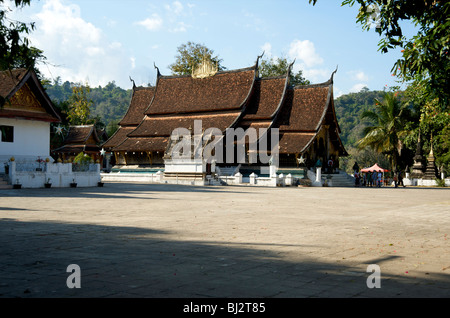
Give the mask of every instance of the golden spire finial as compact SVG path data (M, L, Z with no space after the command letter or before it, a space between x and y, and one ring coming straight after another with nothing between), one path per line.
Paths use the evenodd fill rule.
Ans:
M218 64L217 62L214 66L213 62L204 55L202 59L202 62L195 67L192 68L192 77L195 78L204 78L209 77L215 75L218 71Z

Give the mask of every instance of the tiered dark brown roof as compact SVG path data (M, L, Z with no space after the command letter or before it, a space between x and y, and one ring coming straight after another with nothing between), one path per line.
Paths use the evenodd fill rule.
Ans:
M147 115L170 114L180 114L200 112L213 112L229 110L240 110L247 101L252 90L255 79L255 67L250 68L225 72L220 72L211 77L200 79L194 79L190 75L184 76L162 76L158 78L157 89L152 103L145 113Z
M7 98L11 97L15 91L16 91L20 88L19 84L28 72L26 69L16 69L12 70L0 71L0 96Z
M247 120L251 121L256 120L271 120L280 106L281 106L284 99L285 91L287 89L288 81L288 76L281 76L283 77L265 78L259 79L255 84L254 93L245 114L243 121Z
M195 79L190 76L158 76L157 84L155 88L154 95L147 107L140 106L147 109L142 113L139 125L132 131L127 133L127 137L120 143L111 147L112 143L120 138L111 138L103 147L110 147L115 151L164 151L174 129L179 128L194 129L194 120L202 120L203 129L214 127L224 131L237 122L250 99L256 79L256 64L254 67L231 71L219 72L211 77L200 79ZM130 108L135 106L137 104L130 104Z
M0 96L6 99L6 103L0 109L0 117L15 118L34 120L52 122L60 122L61 120L52 103L41 84L34 71L25 69L16 69L12 70L0 71ZM34 97L42 108L36 111L24 108L28 105L15 105L9 102L14 99L17 92L21 89L25 87L31 91Z
M132 137L147 137L170 136L175 128L190 128L194 129L194 120L202 120L202 128L206 129L212 127L218 128L223 131L234 123L240 114L240 112L228 112L226 113L211 114L205 113L193 115L175 116L153 117L148 117L142 121L142 123L132 132L127 136Z
M101 150L98 144L101 141L97 135L96 129L94 125L78 125L76 126L70 126L67 134L64 139L64 145L58 148L53 150L54 153L77 153L84 152L93 153L97 153Z
M127 126L123 127L119 127L116 131L102 146L105 149L109 151L116 147L125 141L127 137L127 135L135 129L135 126Z
M119 123L119 127L113 135L103 144L103 148L109 150L120 145L127 139L127 135L131 132L141 123L144 116L144 113L150 104L152 100L154 95L155 87L139 87L133 86L133 90L131 100L127 112Z
M94 125L79 125L77 126L70 126L69 129L68 133L65 139L65 144L83 144L87 142L90 137L97 143L99 142L99 139L96 133L96 130Z
M279 128L280 139L279 144L280 148L279 153L301 153L305 151L314 139L322 125L332 123L330 115L334 115L332 87L333 82L331 78L330 80L322 84L306 85L297 86L287 90L285 102L281 110L271 126L273 128ZM335 126L338 128L336 121Z
M120 126L136 126L140 124L143 118L144 113L150 104L152 100L154 95L155 87L133 87L133 91L130 104L126 114L123 118L119 123Z
M128 138L121 144L114 148L114 151L123 152L129 151L138 152L158 151L163 152L165 151L170 137L146 137L142 138Z
M153 98L148 97L133 101L127 114L121 122L135 124L140 113L140 121L136 128L123 126L103 147L109 146L112 151L164 151L174 128L194 128L194 120L202 120L202 129L214 127L224 132L228 127L257 128L280 128L280 153L300 153L306 150L324 124L333 126L330 135L337 144L346 153L339 138L339 128L334 111L332 87L332 76L328 82L320 84L290 87L288 75L263 79L256 77L258 61L254 67L232 71L219 72L213 76L201 79L195 79L190 76L161 76L159 72ZM125 120L128 114L133 114L134 121Z

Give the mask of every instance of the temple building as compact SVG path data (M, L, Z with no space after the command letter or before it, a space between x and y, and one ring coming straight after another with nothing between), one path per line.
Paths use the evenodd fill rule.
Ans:
M23 162L28 161L34 162L41 159L47 159L51 160L50 153L50 124L60 122L61 119L52 102L46 93L37 76L33 70L21 69L0 71L0 95L3 101L0 107L0 164L0 174L4 169L4 164L13 158L17 161Z
M103 144L103 148L108 151L113 151L115 156L111 159L113 164L120 167L124 166L133 167L150 167L158 164L163 166L162 156L156 156L159 154L159 150L155 151L150 148L140 148L135 145L131 148L124 147L120 148L117 147L127 140L127 135L136 129L142 121L145 111L150 104L153 98L155 89L154 87L138 87L133 83L132 94L130 104L126 113L119 123L119 127L113 135ZM163 152L165 148L163 146L160 150Z
M338 164L339 157L347 155L339 136L340 130L335 113L333 97L333 73L328 81L318 84L292 87L289 82L289 75L292 63L286 75L261 79L258 69L260 56L254 65L247 68L218 72L216 67L202 64L193 71L193 75L175 76L162 76L157 68L157 81L155 87L133 87L133 93L128 110L121 122L118 130L103 146L104 150L114 154L115 169L142 169L163 168L167 177L174 173L178 176L184 172L199 176L203 176L228 169L247 173L256 172L260 175L270 172L267 168L274 162L261 159L264 152L261 147L265 143L267 147L266 157L273 159L276 153L278 159L275 164L279 170L303 171L302 166L312 167L318 160L325 164L331 158ZM223 143L217 145L223 149L223 160L208 161L207 158L194 156L199 152L203 153L213 141L217 141L217 131L223 134ZM192 138L192 152L189 157L175 158L176 149L187 131ZM244 142L240 143L239 138L227 133L240 131L245 131ZM256 145L254 149L247 132L257 132ZM245 148L243 160L239 156L239 146ZM184 130L184 135L178 135L173 131L178 128ZM261 156L252 161L251 157L254 152ZM216 138L211 138L212 132L211 127L216 134ZM217 153L219 148L214 148L213 154ZM233 155L227 156L231 150ZM275 130L277 134L271 134Z
M62 146L52 150L52 154L63 162L69 161L71 162L81 152L91 157L94 162L101 161L101 149L100 144L104 143L108 139L105 130L97 131L95 125L92 124L88 125L70 125L67 132L64 136L63 144Z

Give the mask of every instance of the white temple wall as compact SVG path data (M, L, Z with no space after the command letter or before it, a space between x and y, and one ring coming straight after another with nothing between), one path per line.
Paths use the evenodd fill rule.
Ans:
M0 173L4 173L4 163L9 161L12 156L17 160L37 160L39 156L42 159L50 158L50 123L39 121L18 119L6 118L0 118L0 125L10 126L14 126L14 133L13 142L4 142L0 141Z

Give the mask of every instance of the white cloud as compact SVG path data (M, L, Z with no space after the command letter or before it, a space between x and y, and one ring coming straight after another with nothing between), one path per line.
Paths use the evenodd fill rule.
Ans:
M153 14L150 18L144 19L146 20L136 22L136 24L140 25L151 31L155 31L160 29L163 23L163 21L161 17L157 14Z
M317 67L324 63L323 59L316 51L314 43L308 40L301 40L295 39L290 43L288 53L288 58L293 61L295 58L295 63L293 67L294 74L301 70L305 78L311 81L311 83L316 83L323 82L329 79L331 73L328 69L321 67Z
M272 47L271 43L267 42L265 43L263 43L265 44L261 46L261 48L264 53L265 57L269 58L269 60L272 56Z
M346 73L350 76L350 77L352 80L361 82L365 82L369 81L369 77L363 71L359 71L360 70L356 71L350 71Z
M350 88L349 92L360 92L362 88L367 87L367 84L363 83L359 83L354 85Z
M327 69L322 69L324 68L319 69L315 69L301 68L303 72L303 76L307 79L311 81L313 83L318 83L326 81L330 78L331 74L331 72ZM294 72L296 70L295 66L294 68Z
M295 40L291 42L288 54L291 59L295 59L300 62L304 64L308 68L313 66L323 64L323 59L316 53L314 43L308 40Z
M344 93L344 92L337 87L335 85L333 89L334 93L333 91L333 96L335 99L345 94Z
M184 8L181 2L177 1L175 1L171 4L173 5L166 5L165 8L171 13L176 15L180 15L183 11L183 7Z
M190 27L190 26L183 22L178 22L176 27L169 29L170 32L186 32L188 27Z
M65 5L61 0L47 0L44 4L41 11L31 17L36 23L36 30L30 34L30 39L33 45L43 50L49 64L39 66L40 70L46 78L61 77L63 81L82 82L88 81L91 86L105 85L109 82L128 79L128 71L133 64L127 56L120 42L110 42L100 28L82 18L79 6L72 4Z
M182 3L178 1L175 1L171 4L166 4L164 7L166 10L165 14L161 14L164 16L164 20L158 13L154 13L147 19L140 21L134 23L140 25L144 27L150 31L156 31L162 29L163 25L167 25L166 26L165 30L171 32L186 32L191 26L182 21L178 20L180 16L185 16L184 7ZM188 5L189 9L192 7ZM154 8L157 10L157 7Z

